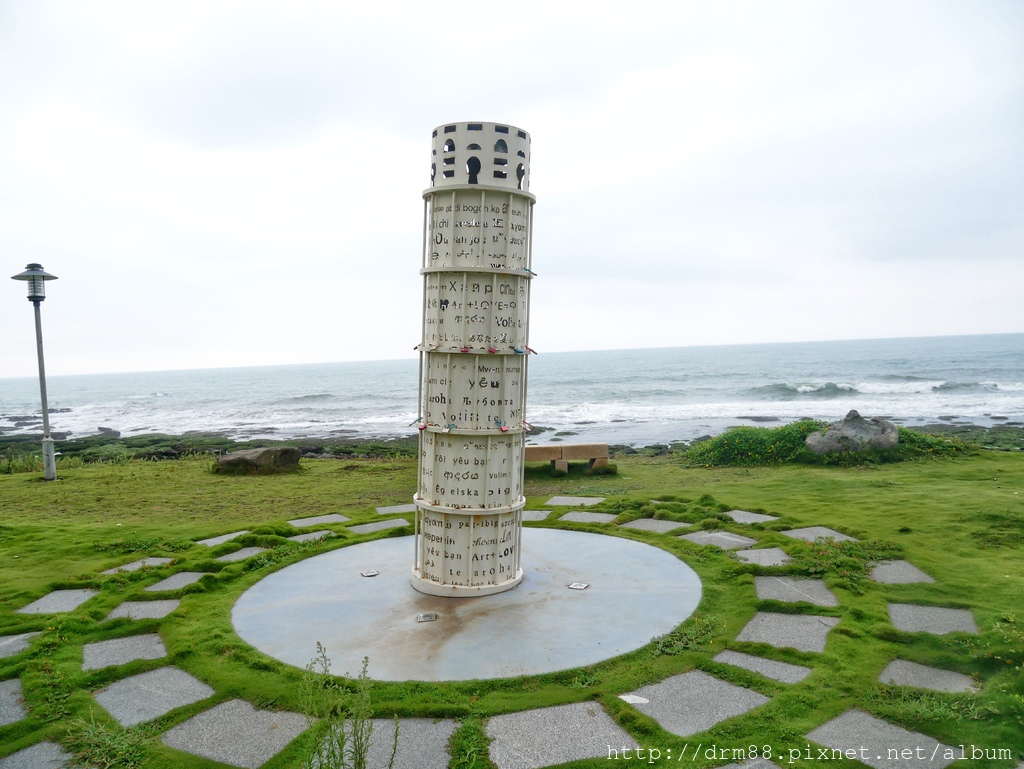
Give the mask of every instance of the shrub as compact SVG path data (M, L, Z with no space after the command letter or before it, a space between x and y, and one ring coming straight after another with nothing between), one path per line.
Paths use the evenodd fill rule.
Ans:
M780 464L791 461L808 452L803 442L807 435L823 427L824 423L814 420L802 420L779 428L745 427L734 428L718 436L691 446L684 456L690 463L706 466L751 466Z
M956 456L967 451L970 447L958 438L930 435L898 426L899 444L889 449L858 452L834 452L824 455L815 455L806 448L804 441L809 434L825 427L824 422L807 419L776 428L752 427L736 427L718 436L691 446L685 455L687 462L707 467L718 466L761 466L797 462L806 464L852 466Z

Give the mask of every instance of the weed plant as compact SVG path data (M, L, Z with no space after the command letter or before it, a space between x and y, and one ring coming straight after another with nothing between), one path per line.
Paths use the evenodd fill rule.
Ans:
M92 712L88 718L78 717L66 727L66 744L84 765L99 769L139 769L146 766L149 736L145 727L123 729L116 725L96 720Z
M302 687L302 698L309 728L307 738L314 745L302 762L302 769L370 769L369 763L374 726L372 721L371 682L368 673L369 659L364 657L361 670L354 683L354 690L348 691L340 681L330 676L331 662L323 645L317 641L316 655L307 665ZM376 766L371 769L392 769L398 751L399 725L396 715L389 759L385 767Z

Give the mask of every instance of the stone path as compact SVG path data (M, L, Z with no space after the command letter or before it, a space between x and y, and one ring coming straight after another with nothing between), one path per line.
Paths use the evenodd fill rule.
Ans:
M758 612L742 630L736 640L757 643L763 643L779 648L791 648L807 652L824 652L828 634L841 620L837 617L796 614L784 614L768 612Z
M117 567L99 572L102 574L114 574L120 572L134 572L149 567L157 567L165 565L174 561L170 558L154 557L148 557L143 559Z
M607 513L577 511L573 511L560 516L559 520L571 522L584 523L609 523L614 520L617 516L613 514Z
M687 737L706 730L725 720L742 714L768 702L769 698L751 690L721 680L700 671L691 672L673 676L658 683L642 687L631 694L635 708L653 718L667 731L682 737Z
M798 683L813 672L811 668L769 659L731 650L726 650L713 657L714 661L743 668L780 682L793 684Z
M788 554L780 548L776 547L770 548L744 550L736 553L738 559L744 562L768 567L771 566L781 566L791 562L792 560Z
M757 543L756 539L724 531L703 531L691 534L686 534L679 537L700 545L714 545L726 550L745 548Z
M146 634L106 640L87 644L83 647L83 670L93 670L122 665L138 660L151 660L166 657L168 653L161 637L156 634Z
M20 679L16 678L0 682L0 727L20 721L27 715L21 703L22 693Z
M807 602L817 606L830 607L835 607L839 605L838 599L825 585L824 581L820 579L813 579L778 576L757 576L755 580L755 587L758 598L762 600L772 600L791 603Z
M890 584L931 583L936 582L933 578L921 570L904 560L882 561L872 568L869 575L871 579L879 583Z
M490 758L499 769L536 769L581 759L607 757L608 746L633 746L637 742L610 718L597 703L587 702L492 716L486 728L487 735L491 739Z
M21 614L52 614L72 611L77 608L98 593L98 591L89 589L70 589L66 590L56 590L16 611Z
M950 693L955 693L976 691L975 682L971 677L952 671L935 668L904 660L897 659L889 663L879 676L878 680L883 683L902 686L906 686Z
M726 511L725 515L729 516L732 520L738 523L745 524L760 523L769 521L778 520L778 517L769 515L739 510Z
M907 730L858 710L851 710L808 733L807 738L840 753L837 757L849 756L848 750L860 761L878 769L905 766L914 762L938 769L946 766L953 761L945 758L944 752L952 749L925 735Z
M120 677L91 695L123 727L149 723L184 706L201 707L198 713L158 735L166 747L232 766L259 769L308 728L307 717L297 713L261 710L241 698L218 702L215 689L174 665L163 664L144 673ZM610 751L636 748L638 741L609 717L599 703L589 701L493 716L486 723L491 759L499 769L537 769L583 759L607 759ZM629 706L655 720L667 732L688 738L770 703L769 696L695 669L620 695ZM839 598L821 580L754 572L754 590L759 600L797 604L797 613L757 612L735 637L735 645L756 644L814 654L825 652L830 633L842 620L800 609L799 603L843 611ZM877 768L921 765L920 748L936 751L927 761L928 769L940 769L954 760L943 755L950 747L854 708L827 720L804 736L809 742L847 757L855 750L858 762ZM401 718L396 769L445 769L450 761L446 744L458 725L452 720ZM159 633L147 632L84 644L82 652L82 671L115 668L145 659L159 665L169 654ZM893 628L908 633L978 633L973 615L966 609L889 602L888 611ZM878 675L880 685L954 693L976 691L976 682L967 675L894 658ZM791 562L783 547L756 547L760 540L721 529L681 535L691 543L734 551L736 559L759 568L773 569ZM713 663L742 669L787 686L799 686L815 669L731 648L714 655ZM40 742L0 760L0 769L58 769L69 766L72 756L54 742ZM288 521L297 529L338 525L351 535L366 535L412 524L402 517L352 525L347 515L331 514ZM180 597L123 601L104 619L161 620L180 609ZM98 590L56 590L16 610L18 614L56 614L75 610L93 597ZM933 583L935 579L905 560L877 563L869 577L879 584ZM27 718L19 677L0 681L0 729ZM205 577L205 572L179 571L142 588L151 593L177 592ZM375 719L370 761L384 765L391 749L392 720ZM622 527L665 537L693 525L651 518L624 523ZM0 636L0 660L26 653L39 631ZM857 540L827 527L814 526L779 532L808 542L824 536L847 542ZM157 575L174 560L148 557L101 572L105 574L152 569ZM557 519L577 523L612 523L616 515L573 509ZM754 525L779 519L774 516L734 509L725 514L737 525ZM547 500L548 507L587 507L604 499L562 496ZM244 560L265 551L262 547L242 547L215 560L226 563ZM720 769L779 769L773 761L757 758ZM295 542L337 536L341 531L321 528L291 537ZM196 542L214 548L250 533L241 530ZM414 512L414 504L376 508L381 516ZM524 521L541 521L552 515L550 510L523 511Z
M160 739L168 747L246 769L257 769L282 750L309 726L304 715L283 711L270 711L258 710L248 702L235 699L217 705L168 730Z
M693 524L672 521L643 518L622 524L622 528L628 528L659 533L667 533L682 528L691 528Z
M859 541L855 538L841 533L829 528L821 526L815 526L811 527L801 528L780 532L784 535L797 539L802 539L809 542L813 542L818 538L831 539L838 541Z
M125 728L152 720L175 709L211 697L216 693L213 689L186 672L173 666L169 666L121 679L94 693L94 699Z

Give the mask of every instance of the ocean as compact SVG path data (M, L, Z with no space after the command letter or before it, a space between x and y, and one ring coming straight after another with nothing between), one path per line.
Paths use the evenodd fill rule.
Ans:
M539 354L529 358L527 422L552 429L530 437L528 443L545 443L553 437L580 442L594 441L642 446L715 435L735 425L779 425L805 417L835 421L854 408L867 417L881 416L908 427L942 421L983 425L1024 423L1024 334L695 347ZM418 360L402 360L69 376L47 375L51 430L73 438L97 434L102 426L129 436L151 433L215 432L236 438L388 438L416 434ZM33 378L0 379L0 434L40 433L38 380Z

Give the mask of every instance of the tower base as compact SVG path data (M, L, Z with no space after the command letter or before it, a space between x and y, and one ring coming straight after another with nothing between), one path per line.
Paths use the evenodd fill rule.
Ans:
M425 578L420 570L413 568L412 573L411 586L418 592L428 595L443 597L473 597L491 595L504 592L513 589L519 585L524 575L522 568L517 568L514 577L503 582L495 584L475 585L459 585L445 584Z

